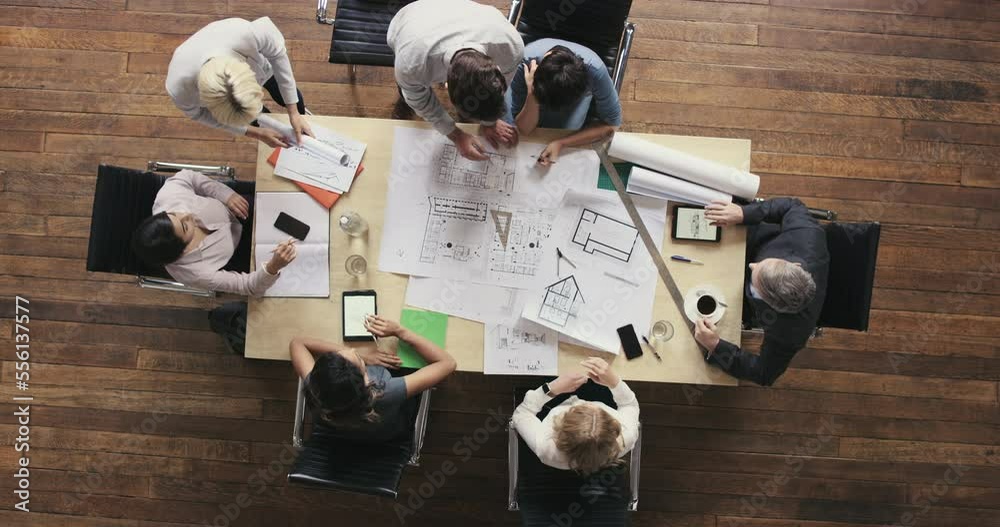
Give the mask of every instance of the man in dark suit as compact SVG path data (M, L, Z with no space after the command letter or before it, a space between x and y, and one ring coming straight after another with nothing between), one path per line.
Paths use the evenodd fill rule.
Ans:
M810 215L806 206L795 198L777 198L742 206L724 202L714 202L706 207L706 219L720 226L743 224L750 225L747 234L747 263L744 297L744 318L748 315L754 326L763 328L764 336L759 355L746 352L734 344L719 338L715 326L705 318L697 321L695 338L707 351L706 360L737 378L746 379L761 385L771 385L786 369L793 356L804 346L814 330L825 299L829 260L825 231Z

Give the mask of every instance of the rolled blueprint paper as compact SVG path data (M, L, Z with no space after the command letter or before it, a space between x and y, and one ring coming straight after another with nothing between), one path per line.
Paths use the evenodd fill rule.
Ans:
M628 192L651 197L694 204L703 206L717 200L732 202L732 195L697 184L636 166L632 168L627 187Z
M631 135L616 133L611 143L608 153L612 156L665 174L749 200L754 198L758 192L760 180L758 176L749 172L727 166L671 148L653 143Z
M303 135L302 145L298 145L309 152L329 161L345 166L350 162L350 158L348 154L334 147L307 135ZM277 120L265 114L261 114L257 120L259 125L279 132L288 140L290 144L296 145L296 139L294 130L290 125Z

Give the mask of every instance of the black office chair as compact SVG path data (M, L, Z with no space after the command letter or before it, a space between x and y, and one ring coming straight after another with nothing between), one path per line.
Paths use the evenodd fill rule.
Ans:
M813 337L822 336L824 328L831 328L867 331L869 322L880 235L880 222L849 223L830 221L821 223L826 233L830 263L825 298ZM835 211L809 208L810 215L820 220L834 220L838 217ZM762 329L750 326L749 313L744 312L743 331L750 334L761 334Z
M288 475L288 480L293 483L320 486L350 492L396 498L405 465L418 466L425 435L431 397L430 389L408 400L403 413L411 418L412 434L387 443L357 443L338 438L332 428L322 423L313 423L309 437L303 441L303 432L306 409L304 382L299 380L293 439L293 445L299 449L299 454Z
M628 20L632 0L605 0L590 2L559 0L513 0L508 19L520 32L526 44L542 38L557 38L581 44L595 51L604 61L614 82L616 90L620 92L635 31L635 25Z
M824 224L830 261L826 295L818 323L818 327L849 329L859 331L867 331L868 327L880 233L880 222L842 223L833 222Z
M386 42L388 28L392 19L401 8L416 0L338 0L334 19L328 17L327 0L318 0L317 22L334 26L329 56L329 63L350 65L353 76L356 65L385 66L393 67L394 59L393 51Z
M150 161L144 171L108 165L99 165L92 212L87 262L87 271L137 275L137 285L143 288L181 292L204 297L214 296L214 292L187 286L175 281L161 268L152 268L131 251L131 237L138 225L149 216L157 193L168 177L158 172L171 173L186 169L195 170L222 181L253 203L255 183L235 180L235 169L228 166L207 166L154 162ZM239 271L249 271L252 234L252 214L234 256L224 269Z
M642 431L640 426L637 443L630 453L627 466L609 469L588 477L582 477L572 471L556 469L543 464L518 434L511 421L508 426L508 511L521 511L523 526L548 526L553 524L552 514L565 514L577 503L581 511L572 518L572 526L620 526L629 524L628 511L637 511L641 457ZM516 389L515 407L525 390ZM613 401L602 400L607 403L614 407Z

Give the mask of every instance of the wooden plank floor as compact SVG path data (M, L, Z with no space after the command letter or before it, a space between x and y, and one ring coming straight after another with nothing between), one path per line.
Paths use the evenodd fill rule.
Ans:
M844 220L878 220L883 227L870 334L830 331L799 354L775 387L700 388L678 385L637 385L645 427L640 511L632 516L639 526L720 527L1000 526L1000 309L1000 175L1000 10L995 0L749 0L743 1L635 0L631 14L639 29L622 94L627 130L753 139L752 165L766 195L794 195L817 207L837 209ZM294 374L288 365L245 360L225 354L204 318L211 301L136 289L127 278L84 271L95 168L101 161L139 167L148 159L232 163L244 177L253 174L255 144L188 122L169 102L162 84L170 53L188 34L218 18L271 16L286 35L295 72L310 108L319 114L387 117L396 94L390 69L360 67L353 83L347 67L324 62L331 30L313 23L313 1L293 0L0 0L0 291L4 297L0 333L11 341L14 294L30 297L32 349L31 517L12 510L16 456L12 346L2 356L0 431L0 524L46 526L321 525L399 525L392 501L286 486L283 480L293 409ZM493 433L468 457L460 442L488 423L488 409L509 414L514 379L458 374L436 393L423 465L403 480L401 505L447 460L459 468L407 521L408 525L516 525L519 517L505 511L505 433Z

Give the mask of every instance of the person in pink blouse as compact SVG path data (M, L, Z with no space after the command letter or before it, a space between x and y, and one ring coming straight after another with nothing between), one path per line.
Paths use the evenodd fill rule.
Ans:
M223 270L239 244L243 227L241 220L248 219L249 203L229 187L198 172L185 170L170 177L158 193L152 208L153 215L142 223L133 234L132 243L133 250L150 265L163 267L171 277L185 285L215 291L256 296L263 294L278 278L280 270L296 258L296 250L292 239L280 244L269 261L255 271L247 273Z

